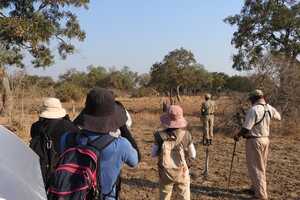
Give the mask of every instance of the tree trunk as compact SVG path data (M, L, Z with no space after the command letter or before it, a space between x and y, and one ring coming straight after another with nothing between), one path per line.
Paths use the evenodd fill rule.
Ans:
M12 93L9 81L9 79L6 72L4 68L1 68L0 71L1 69L0 75L2 80L1 81L1 82L3 89L2 102L3 108L2 106L1 114L10 118L12 115L13 102Z

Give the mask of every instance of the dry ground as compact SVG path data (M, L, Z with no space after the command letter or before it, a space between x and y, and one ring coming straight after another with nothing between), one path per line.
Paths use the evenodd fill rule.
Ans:
M216 126L218 131L215 135L214 143L210 150L210 168L208 180L204 180L201 175L204 167L204 149L200 142L202 137L201 124L197 114L202 100L201 97L184 97L183 107L188 120L190 129L197 148L197 160L191 163L191 171L198 176L192 179L191 186L193 200L206 200L219 199L223 200L246 199L252 199L247 195L241 191L249 186L245 161L244 141L239 141L237 149L237 158L234 163L231 187L227 190L227 180L233 145L233 140L229 137L230 133L226 133L219 127L231 118L227 118L220 114L216 117ZM132 131L137 141L142 154L142 161L137 169L124 168L122 176L124 178L123 182L121 200L154 200L158 199L158 174L156 164L157 160L150 157L151 146L153 142L153 132L159 127L160 105L160 98L140 98L138 99L120 99L126 106L131 113L134 120ZM274 123L272 129L272 133L269 159L267 172L268 184L270 199L287 200L300 200L300 134L298 133L291 135L278 134L276 130L280 124ZM24 141L29 141L29 132L31 123L38 118L36 113L30 112L30 114L26 113L22 116L17 116L21 119L22 129L18 134ZM223 97L218 100L218 113L226 113L232 109L233 105L229 98ZM70 104L64 104L70 112L72 110ZM0 119L0 124L5 123L5 119ZM41 100L35 100L35 105L39 102ZM29 101L25 107L29 107ZM72 118L75 115L71 114Z
M245 161L244 141L242 140L238 143L237 152L237 159L235 160L230 190L227 190L227 180L233 146L233 140L226 134L220 131L215 134L214 144L210 149L210 166L209 177L207 181L204 180L201 174L204 168L205 155L203 146L200 142L202 137L201 124L197 114L200 106L201 98L197 97L185 98L183 106L190 125L191 132L197 148L197 160L192 163L191 171L198 176L192 180L191 185L192 195L192 199L197 200L225 199L229 200L238 199L251 199L251 197L241 191L249 186ZM132 130L137 140L143 156L142 161L138 169L127 169L123 171L124 182L122 192L122 199L144 199L153 200L158 199L158 174L156 164L156 159L151 158L150 153L153 140L153 133L159 126L159 117L160 105L159 99L136 99L128 101L124 100L123 101L131 112L134 119L134 125ZM300 199L300 137L295 136L274 135L276 131L277 126L273 126L273 133L271 140L270 153L267 172L268 184L270 199L286 200L296 200ZM232 105L225 99L219 100L219 110L225 110ZM218 117L216 125L223 123L226 119Z

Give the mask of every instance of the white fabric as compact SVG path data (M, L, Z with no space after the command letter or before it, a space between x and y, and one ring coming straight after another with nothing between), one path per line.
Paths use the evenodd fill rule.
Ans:
M245 121L243 125L244 128L250 130L250 136L261 137L268 137L269 135L270 130L269 130L271 119L281 120L281 116L277 110L269 104L265 104L264 106L260 104L256 104L251 108L250 108L246 115ZM269 111L271 115L271 118L267 112L263 120L259 124L255 125L258 122L263 118L265 111ZM264 104L264 102L260 102L258 103L263 103Z
M128 129L130 129L132 125L132 119L128 111L125 109L127 118L126 125ZM116 138L121 136L121 132L120 129L118 129L114 132L109 132L109 133L111 136L116 137Z
M109 132L110 135L117 138L121 136L121 132L120 129L118 129L114 132Z
M13 200L45 200L47 199L43 181L41 173L39 161L39 157L24 143L13 133L8 130L4 127L0 125L0 199Z
M196 151L195 147L193 143L192 142L189 146L189 155L192 159L196 159Z
M129 128L130 129L132 125L133 121L132 123L132 119L128 111L125 109L127 118L126 124L127 128Z
M53 119L62 118L66 116L66 111L62 106L60 100L56 98L46 98L43 103L43 111L41 112L40 117L48 119Z

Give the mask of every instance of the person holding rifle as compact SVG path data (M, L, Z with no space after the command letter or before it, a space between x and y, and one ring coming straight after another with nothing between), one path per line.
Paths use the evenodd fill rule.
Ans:
M264 200L268 199L267 189L266 174L267 161L270 141L269 142L270 126L271 119L281 120L281 116L275 108L270 105L266 103L264 95L261 90L255 90L249 94L249 99L253 105L248 111L245 118L241 131L234 136L235 141L238 141L240 137L246 138L246 158L248 171L250 179L252 183L252 187L248 191L253 194L256 199L260 199Z
M207 93L204 97L205 98L205 102L202 103L201 108L201 117L203 124L203 145L208 145L206 146L212 145L213 134L214 120L214 113L216 109L215 101L212 100L211 94Z

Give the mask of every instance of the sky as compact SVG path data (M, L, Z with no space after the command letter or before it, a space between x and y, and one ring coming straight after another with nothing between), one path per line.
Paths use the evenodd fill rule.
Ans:
M64 60L57 57L54 65L46 69L35 69L30 66L30 62L27 62L26 71L31 74L46 75L56 78L70 68L75 68L79 70L86 70L87 65L100 65L108 68L113 67L118 69L124 66L129 66L131 70L141 73L149 72L152 65L163 60L164 56L174 49L182 47L192 51L198 63L203 64L207 70L212 72L216 71L231 74L237 73L232 68L232 56L235 50L230 42L235 29L222 21L227 16L239 13L244 0L130 0L91 0L88 10L82 9L73 11L78 15L80 23L86 34L86 38L84 42L75 42L77 49L75 53Z

